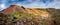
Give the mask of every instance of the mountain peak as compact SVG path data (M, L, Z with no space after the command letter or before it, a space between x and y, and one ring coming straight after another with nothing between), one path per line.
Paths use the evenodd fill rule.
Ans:
M10 5L10 7L18 7L25 8L22 6L14 5Z
M15 5L10 5L10 7L13 7L17 5Z
M19 10L21 10L26 9L22 6L12 5L9 6L11 7L9 7L3 11L1 12L4 14L9 14L13 12Z

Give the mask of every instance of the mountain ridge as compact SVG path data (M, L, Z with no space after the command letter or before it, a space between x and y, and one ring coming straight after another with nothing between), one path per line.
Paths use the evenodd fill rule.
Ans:
M32 14L44 16L48 17L49 15L49 14L46 10L54 11L56 9L52 8L48 8L44 9L40 8L41 9L37 8L26 8L22 6L12 5L3 11L2 12L2 13L7 15L10 14L11 14L15 12L24 12Z

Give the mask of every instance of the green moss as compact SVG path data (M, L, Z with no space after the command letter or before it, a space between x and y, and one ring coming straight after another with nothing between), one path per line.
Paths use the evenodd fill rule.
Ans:
M28 17L35 17L39 15L30 14L30 13L19 12L15 12L11 15L17 18Z

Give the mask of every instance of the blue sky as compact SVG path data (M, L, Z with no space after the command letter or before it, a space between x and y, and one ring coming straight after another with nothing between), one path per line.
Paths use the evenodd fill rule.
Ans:
M60 7L60 0L0 0L0 11L7 8L8 7L13 4L26 7L33 8L54 8L59 9Z

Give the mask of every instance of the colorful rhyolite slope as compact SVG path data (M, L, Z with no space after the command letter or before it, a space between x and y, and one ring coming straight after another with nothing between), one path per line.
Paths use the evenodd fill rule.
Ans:
M24 12L37 15L40 15L44 17L48 17L49 16L49 12L48 14L47 10L52 11L56 10L53 8L48 8L44 9L40 8L26 8L22 6L12 5L6 9L2 11L2 13L7 15L10 14L14 13L15 12Z

